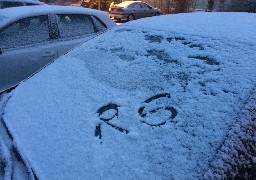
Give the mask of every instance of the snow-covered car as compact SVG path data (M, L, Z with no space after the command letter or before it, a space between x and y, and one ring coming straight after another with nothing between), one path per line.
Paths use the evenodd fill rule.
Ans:
M116 20L119 21L124 19L125 20L130 21L136 19L148 17L161 15L163 11L157 8L154 8L144 2L140 1L123 1L122 3L118 4L116 4L110 8L110 16Z
M75 7L53 6L23 6L21 7L5 8L0 11L0 88L0 92L17 85L21 81L33 74L47 64L77 45L88 40L117 25L109 18L108 13L96 10Z
M189 13L154 17L130 22L117 27L81 45L47 66L37 74L23 82L9 94L2 113L1 130L2 135L1 148L1 161L5 162L1 172L7 176L21 176L14 171L29 172L25 175L40 179L173 179L177 180L212 179L251 179L255 178L256 126L255 122L256 112L256 38L255 34L256 14L242 13ZM25 167L21 171L17 167ZM23 162L23 166L17 165Z
M37 0L0 0L0 9L2 9L11 7L26 6L39 5L43 5L46 4Z

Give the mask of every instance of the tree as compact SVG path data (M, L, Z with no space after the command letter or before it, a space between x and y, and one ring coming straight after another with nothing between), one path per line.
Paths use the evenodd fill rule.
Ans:
M189 12L194 11L195 7L196 9L197 4L197 0L174 0L175 8L174 14L175 13L185 13Z
M83 0L80 2L82 6L88 8L99 9L105 11L107 11L111 2L111 0Z
M207 11L212 11L214 8L214 4L215 0L208 0L207 9Z
M225 11L225 2L226 4L225 0L219 0L219 10L221 11Z
M175 12L178 13L189 12L189 0L175 0Z
M256 12L256 0L232 0L229 4L227 8L228 11L239 12Z
M256 13L256 0L248 0L248 2L246 12L249 12Z

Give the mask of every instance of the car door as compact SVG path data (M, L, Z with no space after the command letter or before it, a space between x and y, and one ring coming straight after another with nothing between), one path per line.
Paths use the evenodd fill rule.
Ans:
M41 16L36 16L24 18L16 21L3 28L0 29L0 46L1 50L0 57L0 92L13 86L17 84L28 77L48 63L57 57L57 50L52 43L49 36L48 21L48 15L39 15Z
M141 3L136 2L132 4L129 6L129 8L134 15L136 19L144 17L144 13L142 8L140 4Z
M85 14L57 14L56 18L55 20L58 25L59 32L59 36L58 38L54 40L55 45L58 50L58 55L61 55L66 53L71 49L80 44L94 37L99 33L105 30L107 28L106 27L100 20L95 17Z
M154 16L154 11L151 9L153 8L148 5L144 3L139 4L141 5L143 12L143 16L145 17L149 17Z

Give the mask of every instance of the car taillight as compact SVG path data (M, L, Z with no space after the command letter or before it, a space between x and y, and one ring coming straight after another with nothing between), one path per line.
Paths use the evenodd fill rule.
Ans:
M118 9L117 8L117 12L124 12L124 9L120 9L122 8Z

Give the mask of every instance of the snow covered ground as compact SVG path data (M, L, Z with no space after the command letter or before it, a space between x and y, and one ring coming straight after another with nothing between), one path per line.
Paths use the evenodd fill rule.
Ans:
M59 59L34 76L18 86L13 92L3 112L3 120L13 138L13 145L17 150L31 173L40 179L197 179L204 178L215 179L239 177L243 168L251 169L255 168L255 147L256 71L256 14L238 13L194 13L188 14L169 15L143 19L124 24L82 45ZM10 155L2 153L6 162ZM1 152L5 152L6 146L1 145ZM7 167L6 174L10 173Z

